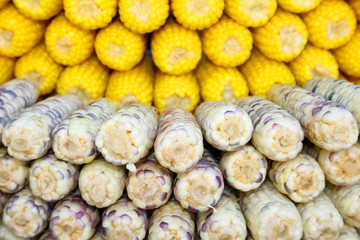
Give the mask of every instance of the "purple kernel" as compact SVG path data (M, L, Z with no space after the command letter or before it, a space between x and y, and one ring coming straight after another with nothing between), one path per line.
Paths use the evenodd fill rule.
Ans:
M222 181L220 177L218 176L216 176L216 179L220 189L221 185L222 187Z
M164 230L166 230L168 227L168 223L164 222L162 222L158 225Z
M154 204L150 204L148 205L147 205L144 207L148 210L155 209L157 206Z
M79 219L83 217L84 213L85 212L80 211L76 213L76 218L78 218Z
M167 192L163 192L161 195L160 199L161 201L165 201L168 195L168 193Z
M319 112L322 110L322 107L317 107L312 110L312 115L313 117Z
M164 177L160 176L159 176L155 178L157 179L156 180L160 183L158 184L165 185L166 183L166 181Z
M128 215L126 214L124 214L120 216L121 218L121 220L125 220L126 221L131 222L132 218Z
M109 212L108 217L110 217L114 215L115 213L116 215L116 210L113 210Z
M107 235L109 229L105 227L102 227L102 235L105 236Z
M288 187L286 183L284 185L285 190L290 194L292 192Z
M260 183L263 179L263 174L261 173L259 173L257 179L255 181L256 183Z
M202 232L206 232L207 228L207 224L205 222L202 226L201 230Z

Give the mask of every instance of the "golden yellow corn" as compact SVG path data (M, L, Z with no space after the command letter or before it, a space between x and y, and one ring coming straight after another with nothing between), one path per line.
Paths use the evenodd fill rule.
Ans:
M192 72L180 75L172 75L164 73L159 70L155 73L154 98L154 102L155 106L159 111L163 111L167 108L174 107L181 107L190 112L194 111L196 107L200 100L199 86L195 74Z
M300 13L307 12L313 9L318 6L321 2L323 0L281 0L277 0L279 7L287 11L295 13Z
M356 16L358 21L360 21L360 0L350 0L349 3L355 13Z
M0 67L1 65L0 72L0 84L2 84L12 79L14 75L14 69L16 60L15 58L11 58L4 56L0 55Z
M202 30L209 27L217 22L223 13L224 5L225 5L224 0L171 0L171 7L173 14L178 22L187 28L194 30Z
M20 56L24 54L30 50L39 42L40 42L44 35L46 24L46 22L32 20L27 18L18 11L13 4L9 4L0 10L0 54L4 56L11 57L16 57Z
M12 2L21 13L27 17L34 20L46 20L51 18L56 15L62 10L63 6L63 1L61 0L39 0L33 1L25 0L13 0Z
M158 68L163 72L171 74L182 74L190 72L195 68L201 57L202 50L201 47L201 41L197 32L183 27L172 18L162 27L153 33L151 39L151 50L153 59Z
M0 0L0 8L4 7L9 1L10 3L10 0Z
M250 31L245 27L230 18L223 16L217 24L203 31L201 37L203 48L204 54L214 63L221 66L228 67L234 67L242 64L249 58L251 51L253 43L253 38Z
M159 29L163 25L164 25L169 14L169 0L120 0L119 3L119 9L120 19L124 24L127 28L134 32L141 33L141 34L153 32L153 31Z
M146 53L144 58L137 66L130 70L126 71L113 71L106 89L106 98L113 101L118 103L120 107L133 103L137 102L148 105L152 105L153 93L153 88L155 72L153 64L151 59Z
M95 43L95 47L96 53L100 61L105 65L112 69L120 71L124 71L129 70L139 63L143 57L146 49L146 45L147 37L138 33L134 33L124 27L124 25L119 21L114 21L106 27L100 30L96 37Z
M237 68L233 67L224 67L218 66L214 64L204 57L203 57L197 67L195 73L200 85L200 89L201 95L204 101L208 101L213 100L218 101L222 101L230 104L234 104L237 99L243 97L248 96L249 90L246 81L244 77Z
M117 9L117 0L85 0L79 1L67 0L63 0L65 14L69 21L75 25L87 30L91 30L105 27L111 22L112 18L116 15Z
M62 65L58 64L51 58L47 52L44 42L40 42L37 46L17 60L14 73L17 78L24 78L32 80L36 82L39 86L40 94L43 95L51 93L55 89L57 81L63 69Z
M309 34L309 41L316 46L327 49L331 49L339 47L343 45L350 40L355 31L356 25L356 17L354 12L351 8L348 3L342 0L323 0L320 5L311 11L308 12L301 15L303 20L307 27Z
M244 76L248 84L251 94L265 98L269 89L276 83L282 83L291 85L295 86L296 84L295 79L288 66L281 62L269 59L260 53L257 49L253 49L252 53L248 61L244 64L239 67Z

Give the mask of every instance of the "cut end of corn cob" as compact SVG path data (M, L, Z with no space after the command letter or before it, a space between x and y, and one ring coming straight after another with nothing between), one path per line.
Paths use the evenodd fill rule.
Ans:
M59 13L62 9L63 5L63 1L61 0L43 1L45 0L13 0L13 2L16 7L22 14L31 19L36 20L46 20L51 18Z
M6 154L0 157L0 191L8 193L12 193L16 192L20 190L28 183L29 173L29 167L27 162L15 159ZM6 153L6 149L2 147L1 151L2 149Z
M287 11L295 13L302 13L307 12L315 8L320 4L322 0L277 0L279 7Z

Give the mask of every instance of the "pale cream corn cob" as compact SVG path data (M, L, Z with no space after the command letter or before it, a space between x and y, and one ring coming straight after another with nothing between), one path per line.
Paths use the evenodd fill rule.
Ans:
M307 12L315 8L320 4L322 0L300 0L302 1L296 0L277 0L278 5L283 9L290 12L296 13L300 13Z
M349 4L352 8L355 13L356 16L358 21L360 21L360 0L349 0L348 2Z
M81 197L79 193L76 192L71 195L60 201L56 204L51 215L50 220L49 228L52 236L56 239L63 240L74 240L72 239L81 240L86 240L90 238L96 231L96 227L100 220L99 210L97 208L87 205Z
M19 237L33 237L39 234L47 227L49 218L51 213L51 210L48 204L39 198L32 195L29 188L25 188L12 196L5 206L4 212L2 218L5 225L12 233Z
M28 183L29 177L29 166L28 162L19 160L13 158L7 154L0 157L0 190L7 193L12 193L17 192L23 188Z
M4 56L0 55L0 65L2 66L0 69L0 84L3 84L8 81L12 79L14 75L14 71L16 60L16 58L11 58Z
M101 98L71 113L60 123L56 126L52 133L53 143L52 148L57 158L67 161L74 164L82 164L90 162L95 159L97 152L95 144L95 140L100 127L104 120L116 111L116 105L112 102L104 98Z
M104 157L106 161L116 165L126 165L129 170L134 171L136 170L134 164L147 155L152 147L154 142L158 125L157 113L156 113L154 108L141 104L134 104L121 109L107 118L101 125L95 143L99 151Z
M3 240L29 240L32 238L27 238L19 237L15 235L7 228L6 227L4 224L0 224L0 239Z
M126 174L125 170L123 166L116 166L112 164L107 162L103 159L99 157L95 160L85 165L80 172L79 181L79 189L81 193L82 198L86 201L88 205L95 206L98 208L102 208L107 207L115 203L122 195L125 188L126 180Z
M61 0L38 0L34 1L22 0L12 0L13 3L20 12L27 17L34 20L47 20L58 14L62 9L63 7L63 1Z
M2 215L5 205L10 198L11 195L0 190L0 215Z
M360 239L360 235L357 232L355 228L346 224L344 224L344 225L340 232L338 236L335 240L358 240Z
M279 105L295 117L300 123L305 132L305 136L312 142L319 147L332 151L337 151L348 148L357 142L359 133L358 126L353 114L343 106L327 100L320 96L299 87L296 87L285 84L276 84L268 91L268 99Z
M215 159L207 150L205 150L202 158L192 170L186 172L178 173L175 179L174 184L174 195L176 199L180 202L183 208L187 209L192 212L202 212L207 210L215 205L219 200L223 192L224 188L224 183L223 176Z
M51 147L52 143L51 134L56 125L71 112L79 108L83 104L76 96L63 94L65 95L57 95L46 99L37 103L23 111L8 123L4 129L2 137L3 144L8 147L8 151L9 155L20 160L26 161L36 159L44 156Z
M247 225L254 239L259 240L283 240L287 239L296 240L300 240L302 236L303 232L302 220L300 215L294 204L286 197L276 190L276 189L269 180L266 180L260 188L243 194L241 198L240 205L247 222Z
M270 159L276 161L286 161L295 157L301 150L303 146L302 142L304 138L304 133L298 121L294 117L277 105L266 99L256 96L255 96L240 98L236 104L247 112L251 118L254 129L252 136L252 143L256 149Z
M339 212L329 198L325 193L321 193L319 196L309 202L297 204L297 208L302 218L303 228L303 240L313 240L317 239L326 240L332 240L336 238L339 234L344 225L343 219Z
M148 240L165 240L170 239L179 240L184 239L193 240L195 233L195 222L194 215L187 210L182 208L179 202L173 199L171 199L168 203L155 210L152 215L150 219L150 223L148 235Z
M209 143L216 148L223 151L233 151L248 143L252 136L253 126L250 118L246 111L235 105L217 101L207 101L199 105L196 110L195 115L196 119L201 127L203 133L208 143Z
M203 147L203 136L200 127L195 118L191 113L181 108L169 108L161 113L159 123L156 139L154 143L154 149L156 158L163 167L168 168L172 171L178 173L188 171L194 168L203 155L204 148Z
M223 154L220 160L220 168L222 172L224 177L229 184L236 189L244 192L252 190L258 188L263 183L266 178L267 169L268 165L266 158L257 150L253 146L249 145L246 145L235 151L223 153Z
M136 239L140 240L144 239L148 228L148 222L149 224L147 213L145 210L136 207L130 200L123 196L119 201L109 207L103 212L102 217L102 235L105 240L113 240L122 239L127 240Z

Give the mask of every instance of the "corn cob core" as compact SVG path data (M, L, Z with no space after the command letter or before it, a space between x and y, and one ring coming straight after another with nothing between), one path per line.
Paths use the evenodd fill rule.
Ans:
M119 201L111 206L105 210L102 216L102 235L104 239L109 240L114 240L119 239L128 240L137 239L141 240L144 239L148 228L148 220L147 213L143 210L134 206L134 205L130 200L123 196Z
M359 133L358 127L355 119L351 112L341 105L325 100L324 98L304 89L284 84L276 84L268 93L268 99L279 105L295 117L300 123L304 130L305 134L309 140L319 147L332 151L337 151L348 148L357 142Z
M247 225L254 239L262 240L269 239L285 239L300 240L303 232L302 220L300 215L294 204L287 198L277 191L269 180L266 180L260 188L243 194L240 203L241 208L247 221Z
M300 13L307 12L314 9L315 8L323 1L321 0L277 0L279 7L287 11L295 13Z
M4 56L0 55L0 65L2 66L0 70L0 84L4 84L6 82L12 79L14 75L14 70L16 59L17 58L11 58Z
M30 0L13 0L13 3L20 12L25 16L31 19L36 20L47 20L58 14L62 9L63 5L63 1L61 0L34 0L36 1Z
M360 1L358 0L352 0L348 1L349 4L352 8L355 13L356 16L358 21L360 21Z
M12 193L16 192L20 190L28 183L29 173L29 168L27 162L15 159L10 156L6 154L0 157L0 190L4 192L11 193Z
M40 233L44 230L48 223L48 219L50 215L50 209L48 204L44 202L39 198L32 195L29 188L25 188L11 197L7 204L6 204L2 218L5 225L12 233L19 237L33 237Z
M11 195L4 192L0 190L0 215L2 214L5 207L5 205L10 198Z
M173 199L166 204L155 210L150 219L150 224L148 238L150 240L161 240L174 239L178 240L183 239L187 239L191 240L194 239L195 229L195 225L194 218L193 214L186 210L181 207L180 203Z
M100 158L85 165L82 169L80 173L79 180L79 188L82 197L89 205L94 206L98 208L102 208L107 207L115 203L122 195L125 188L126 178L126 173L124 167L120 166L116 166L112 164L107 162L103 159Z
M346 224L345 223L336 240L356 240L360 239L360 236L355 229L355 228Z
M7 228L6 227L4 224L0 224L0 239L5 240L30 240L30 238L25 238L27 239L20 237L19 237L15 235Z

